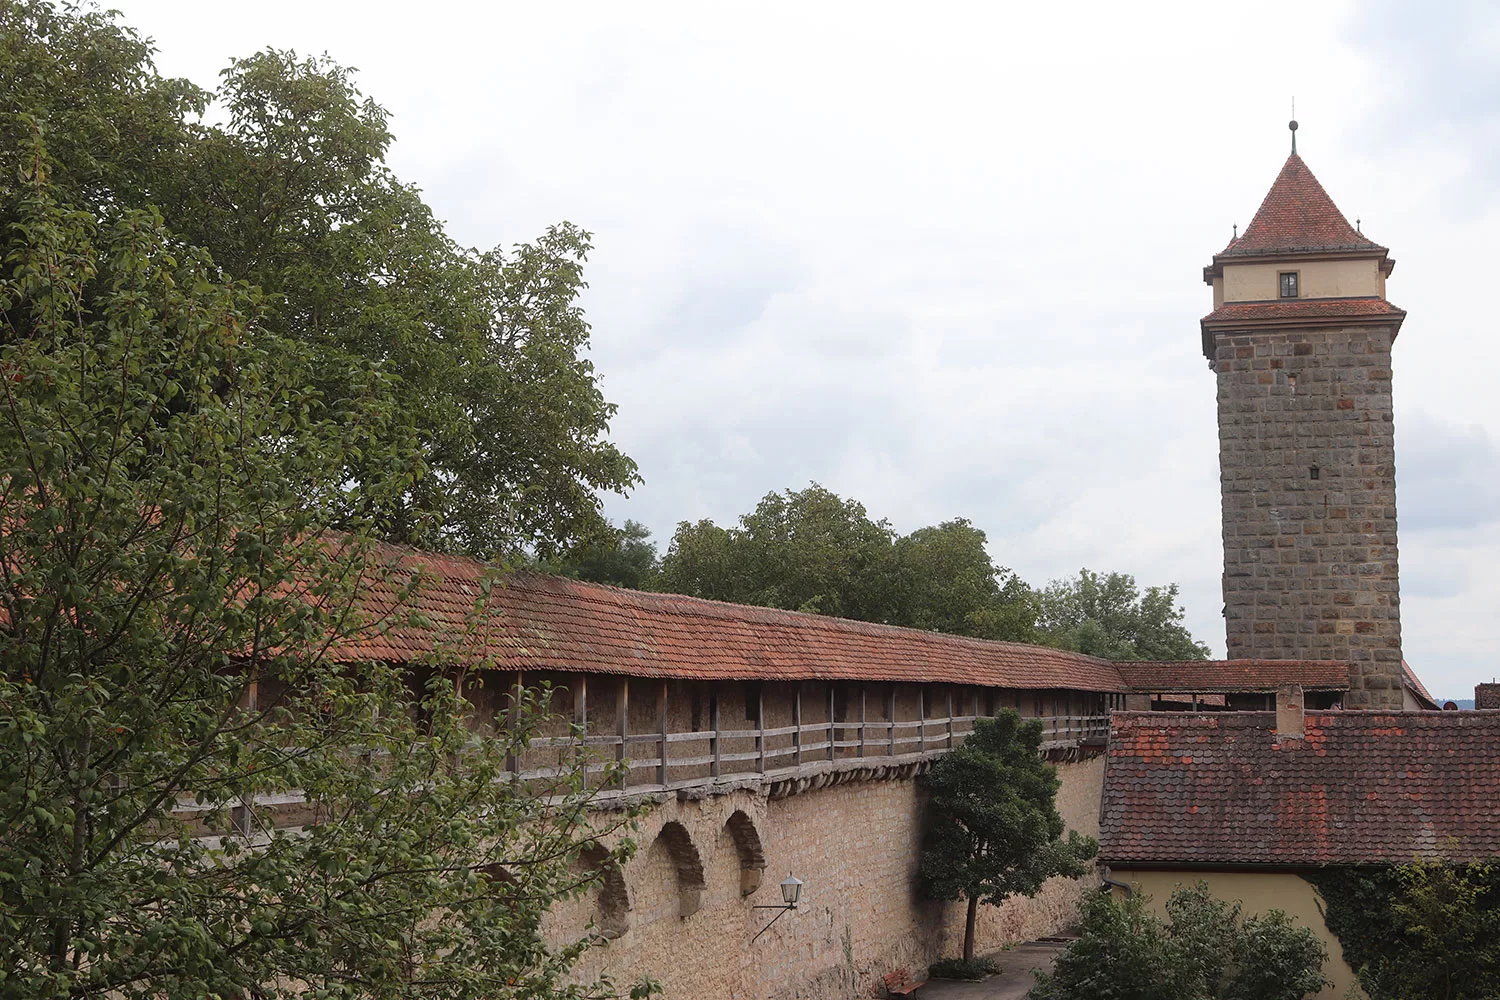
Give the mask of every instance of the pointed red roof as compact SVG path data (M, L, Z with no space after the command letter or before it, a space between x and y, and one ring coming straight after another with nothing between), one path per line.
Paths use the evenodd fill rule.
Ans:
M1294 152L1289 157L1248 227L1220 253L1219 257L1264 256L1285 253L1317 251L1386 250L1355 230L1336 206L1302 159Z

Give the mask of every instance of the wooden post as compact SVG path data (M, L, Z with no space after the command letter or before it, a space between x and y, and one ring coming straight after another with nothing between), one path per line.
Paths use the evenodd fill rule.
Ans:
M761 684L755 684L754 689L754 749L756 756L756 770L765 775L765 687Z
M887 708L888 756L896 756L895 730L896 708L896 683L891 683L887 693Z
M578 673L573 690L573 724L578 733L577 741L574 745L575 761L584 769L583 774L586 785L588 780L587 728L588 724L587 699L588 680L586 674Z
M629 677L620 677L617 701L617 726L619 741L616 747L616 761L623 765L618 781L621 789L628 787L629 779L627 740L629 732Z
M918 684L918 717L919 721L918 736L918 753L925 752L926 747L925 732L927 712L926 684Z
M719 701L716 693L710 696L709 712L710 716L710 727L712 731L711 742L711 777L718 778L721 773L721 739L720 735L721 727L719 715Z
M835 701L834 686L835 682L829 681L827 685L827 704L828 738L827 759L831 760L835 759L835 736L834 717Z
M524 691L522 671L517 670L515 684L512 690L507 715L506 727L509 741L511 745L505 760L505 769L513 773L519 773L518 758L514 751L514 742L518 729L518 717L522 695Z
M802 735L801 728L802 724L801 701L801 682L794 682L793 719L793 746L794 750L793 761L795 766L800 766L802 762Z
M231 827L235 832L248 839L253 825L251 800L238 798L238 804L231 808L230 815ZM258 677L253 674L242 695L241 704L243 711L252 716L258 713ZM112 787L120 782L117 774L111 780Z
M659 750L657 772L657 785L666 786L668 774L667 759L669 743L667 738L668 734L668 688L670 683L666 680L662 680L659 695L659 739L658 744Z
M947 690L947 723L946 727L947 733L947 748L951 750L954 745L954 725L953 721L954 711L954 702L951 684Z
M866 745L867 741L866 732L867 710L866 701L867 685L861 682L860 691L859 724L859 738L858 757L862 758L866 756Z

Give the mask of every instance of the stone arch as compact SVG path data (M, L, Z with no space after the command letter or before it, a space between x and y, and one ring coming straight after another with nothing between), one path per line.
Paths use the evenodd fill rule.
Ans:
M742 897L750 895L760 887L764 868L766 864L760 836L750 816L742 810L737 809L728 818L725 827L734 842L740 865L740 892Z
M500 863L491 863L478 866L473 869L475 873L484 877L491 882L501 884L512 890L519 885L519 881L509 869Z
M605 848L596 842L581 850L580 859L588 872L598 871L603 875L597 897L598 925L603 936L609 939L617 938L629 928L630 900L623 873Z
M661 829L657 838L664 846L675 867L679 901L679 916L685 918L701 909L703 892L706 887L702 858L686 828L680 822L668 821Z

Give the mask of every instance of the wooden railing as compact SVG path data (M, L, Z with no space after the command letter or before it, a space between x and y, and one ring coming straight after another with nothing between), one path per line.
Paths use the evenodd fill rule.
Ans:
M619 699L611 734L598 733L588 720L586 693L575 695L574 734L529 739L530 752L506 765L521 781L546 779L581 766L601 796L631 795L708 786L745 779L778 780L830 769L887 766L918 762L954 747L974 729L975 714L953 714L913 720L894 720L895 706L888 699L880 719L868 719L864 698L858 700L855 719L838 719L831 701L823 714L834 721L803 723L800 696L792 704L793 725L732 729L721 728L717 700L711 701L707 729L673 732L661 700L652 732L630 732L628 695ZM1042 716L1044 752L1103 743L1110 733L1109 715ZM305 800L300 792L289 791L231 803L231 821L236 832L247 834L277 826L277 807L296 806ZM184 797L176 811L185 817L211 808ZM580 765L573 754L581 745L594 759ZM930 708L924 696L917 707L924 716ZM765 719L764 703L756 706L758 717ZM609 787L603 787L605 774L614 773Z
M740 775L783 775L820 763L841 762L889 763L915 759L956 746L974 727L975 715L956 715L918 720L840 720L751 729L721 729L713 717L707 730L685 732L662 731L585 736L582 744L595 750L602 760L612 760L621 765L614 788L635 791L666 790L710 784ZM1042 717L1044 750L1075 747L1108 738L1108 715ZM534 738L528 743L534 751L558 750L578 745L576 736ZM558 766L535 766L529 761L517 761L522 780L549 777L557 773ZM595 774L610 769L604 762L586 765Z

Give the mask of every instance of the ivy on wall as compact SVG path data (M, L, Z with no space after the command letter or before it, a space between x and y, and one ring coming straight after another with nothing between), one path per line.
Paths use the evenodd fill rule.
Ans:
M1372 1000L1410 1000L1418 997L1436 1000L1490 1000L1500 995L1500 865L1488 862L1466 865L1420 862L1405 866L1331 869L1306 877L1321 897L1325 921Z

